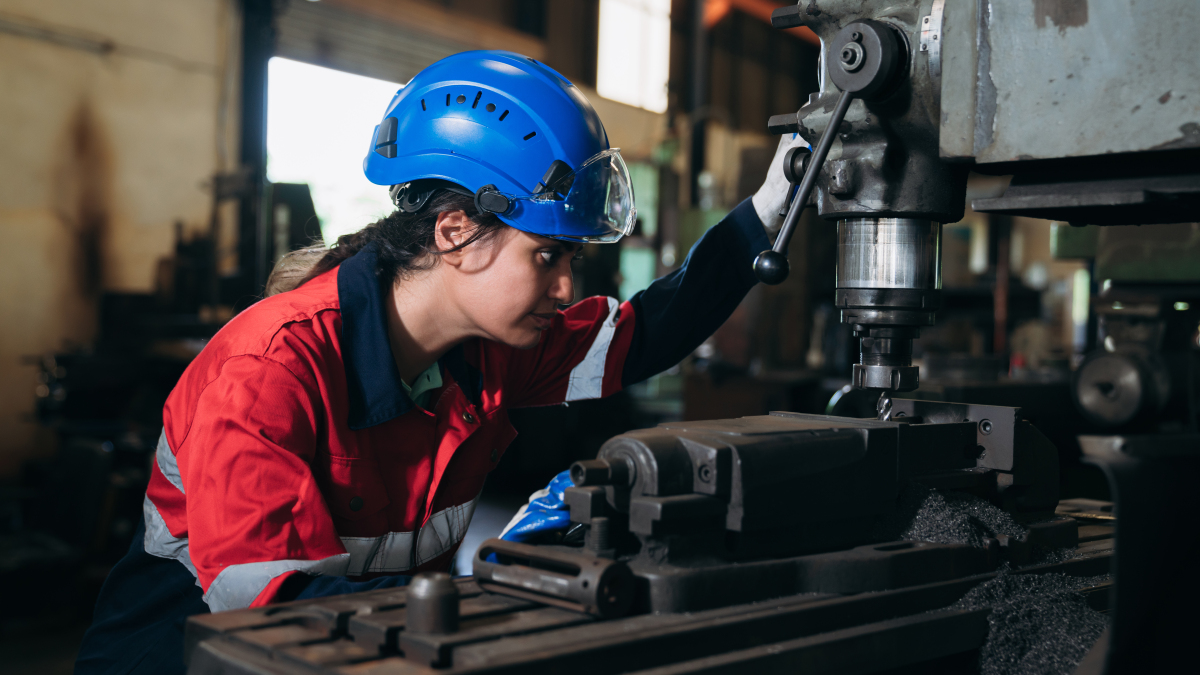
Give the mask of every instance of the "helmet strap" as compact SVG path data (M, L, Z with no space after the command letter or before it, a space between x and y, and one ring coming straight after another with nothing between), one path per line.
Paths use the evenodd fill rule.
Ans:
M445 190L470 197L475 197L475 194L455 183L449 181L434 179L425 179L391 186L388 191L392 201L398 209L406 213L416 213L423 209L434 194L439 190ZM476 208L480 207L476 197Z
M399 210L406 213L416 213L424 207L437 189L436 187L422 186L427 189L421 189L412 182L392 186L389 191L392 201Z
M505 214L511 209L512 201L494 185L485 185L473 194L461 186L447 181L437 180L422 180L390 186L389 193L392 201L398 209L406 213L416 213L424 208L434 193L442 189L473 197L475 206L479 213Z

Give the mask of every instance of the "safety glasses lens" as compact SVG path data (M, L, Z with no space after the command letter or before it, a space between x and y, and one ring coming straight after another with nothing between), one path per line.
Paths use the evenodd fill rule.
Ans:
M588 160L577 170L564 203L564 209L569 218L596 234L585 237L589 241L603 242L614 241L632 232L636 219L634 196L628 169L617 148L600 152Z

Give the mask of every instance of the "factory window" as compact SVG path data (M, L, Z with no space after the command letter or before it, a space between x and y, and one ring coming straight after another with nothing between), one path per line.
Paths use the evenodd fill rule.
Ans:
M667 108L667 89L669 65L670 15L671 0L600 0L599 40L597 66L597 90L600 96L656 112L665 112Z
M340 235L356 231L394 210L385 187L372 184L364 176L362 166L373 132L389 102L401 85L276 57L269 62L267 139L268 153L268 179L273 182L305 183L309 185L325 242L331 245Z
M619 294L620 300L627 300L640 291L645 290L656 277L658 256L653 246L657 231L658 195L658 170L656 166L640 162L630 162L628 167L637 201L638 223L633 235L623 240L619 258L620 272Z

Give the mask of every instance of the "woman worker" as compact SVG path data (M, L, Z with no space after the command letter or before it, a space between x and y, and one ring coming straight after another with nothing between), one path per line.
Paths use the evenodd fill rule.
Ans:
M479 491L516 433L507 420L508 408L557 404L609 395L676 364L721 325L755 283L751 260L769 245L762 223L777 214L787 191L781 173L704 235L678 269L624 303L601 296L573 302L571 262L587 242L614 242L633 228L635 216L629 173L593 108L575 86L546 66L517 54L491 51L461 53L427 67L395 96L376 130L364 167L371 182L390 186L397 211L357 233L343 236L290 291L271 296L238 315L211 340L171 392L144 505L144 520L127 555L114 567L103 589L77 663L77 673L182 672L182 626L189 615L405 584L414 572L447 569L469 524Z

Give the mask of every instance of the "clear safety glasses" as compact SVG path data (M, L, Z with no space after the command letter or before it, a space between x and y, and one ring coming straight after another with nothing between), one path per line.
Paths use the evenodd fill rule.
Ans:
M574 241L604 243L614 242L633 231L636 221L636 211L632 186L628 169L617 147L594 154L573 172L565 163L556 161L544 177L538 193L513 198L528 205L528 209L522 209L532 220L544 222L535 231L543 236Z

